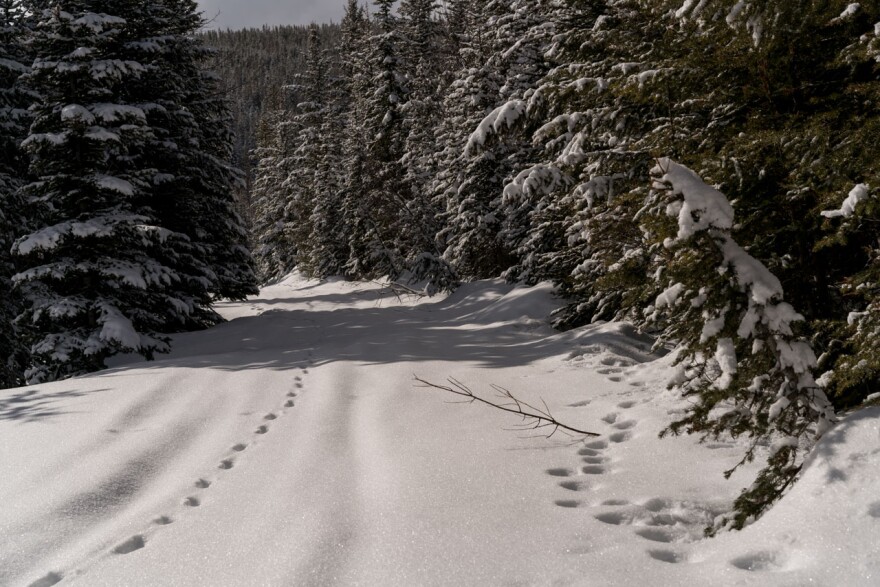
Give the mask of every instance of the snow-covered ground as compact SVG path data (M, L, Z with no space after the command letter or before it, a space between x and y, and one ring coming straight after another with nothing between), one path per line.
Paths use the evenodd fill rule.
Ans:
M173 354L151 363L131 362L93 376L33 387L0 391L0 585L357 585L880 585L880 410L865 410L843 421L824 439L797 486L769 514L745 530L705 541L701 531L755 475L753 465L726 481L720 473L741 458L741 448L728 441L698 445L695 438L657 439L657 434L681 408L681 401L665 388L672 358L650 354L650 343L625 324L604 324L557 334L545 324L557 302L548 286L517 288L497 282L471 283L446 299L399 299L376 284L316 283L293 276L246 302L221 307L231 321L210 331L178 336ZM516 430L518 419L487 407L454 403L454 396L414 385L413 375L441 384L451 375L487 397L498 384L526 400L545 401L558 419L602 435L579 442L558 434L549 439Z

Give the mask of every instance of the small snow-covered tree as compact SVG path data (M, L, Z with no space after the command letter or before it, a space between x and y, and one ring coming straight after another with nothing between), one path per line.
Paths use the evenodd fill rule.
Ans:
M767 509L794 481L812 444L834 423L834 409L813 376L818 360L802 328L805 319L784 299L783 287L778 278L733 239L734 211L724 194L706 184L691 170L664 157L653 170L655 182L651 195L652 203L678 222L663 244L670 252L670 262L661 277L668 286L645 311L650 322L664 316L670 321L665 333L685 344L684 350L678 357L678 373L674 382L692 402L684 417L670 425L669 433L689 432L715 438L723 434L748 437L751 443L741 463L753 460L760 445L772 445L767 462L754 484L737 498L733 515L718 523L739 529ZM739 465L725 473L730 475Z

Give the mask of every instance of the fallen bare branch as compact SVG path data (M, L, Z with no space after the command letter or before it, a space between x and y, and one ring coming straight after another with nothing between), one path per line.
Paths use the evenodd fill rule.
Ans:
M447 380L452 387L429 382L414 375L415 381L421 384L419 387L443 390L465 398L462 402L470 403L479 402L506 412L521 416L524 421L522 429L536 430L546 428L552 428L546 438L552 437L556 432L563 430L586 436L595 437L600 436L600 434L581 430L567 425L560 422L553 417L546 403L542 399L543 409L535 407L515 397L508 389L495 385L491 386L503 403L499 403L475 395L472 390L462 383L451 376Z

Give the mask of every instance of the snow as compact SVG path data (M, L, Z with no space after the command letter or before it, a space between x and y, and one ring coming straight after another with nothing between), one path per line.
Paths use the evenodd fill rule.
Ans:
M684 199L683 204L677 210L679 229L677 237L680 241L706 229L730 230L733 225L734 212L726 197L716 189L706 185L696 173L686 167L667 158L660 158L655 173L662 182L667 182L672 186L674 194L681 194Z
M62 121L79 120L87 124L93 123L95 119L91 112L90 112L83 106L76 104L71 104L62 108L61 115Z
M119 193L128 196L134 195L135 190L133 185L127 181L113 176L103 175L95 175L95 183L98 187Z
M142 109L134 106L104 103L93 105L92 111L96 117L100 118L105 122L115 122L129 117L133 117L143 121L146 121L146 115Z
M109 342L117 342L123 347L134 350L140 347L140 336L136 331L130 319L125 316L116 308L106 303L102 308L100 321L102 324L102 328L99 337L102 341Z
M869 198L869 186L866 184L858 184L850 191L847 197L842 204L840 209L834 210L822 211L821 215L826 218L845 217L850 217L854 212L857 204Z
M730 385L737 371L737 361L733 339L727 338L718 338L716 347L715 359L721 369L722 375L714 384L718 389L727 389Z
M840 14L835 20L843 20L847 19L857 13L861 7L859 3L850 3Z
M750 255L739 245L728 237L720 244L725 264L733 267L737 277L737 281L743 288L748 290L751 302L761 305L767 305L771 300L783 298L783 289L780 281L766 266Z
M656 297L655 304L654 304L656 308L673 307L676 303L680 295L684 292L685 288L684 284L680 283L676 283L669 287Z
M465 150L466 155L471 156L478 151L480 147L484 146L489 137L509 129L525 114L527 106L526 102L521 100L511 100L495 109L481 121L477 128L469 138Z
M880 574L880 408L865 409L845 419L823 437L795 487L768 514L744 530L705 540L701 532L753 478L757 467L747 464L728 481L721 474L740 459L745 447L727 439L701 445L692 437L657 438L657 434L687 404L664 386L674 373L674 355L651 354L652 341L625 323L597 324L558 334L547 326L550 312L561 303L547 284L525 289L494 281L467 284L446 299L400 298L377 284L308 281L294 274L249 300L219 306L230 321L207 332L175 335L174 352L151 363L120 357L109 371L55 383L0 392L0 585L130 585L723 585L877 585ZM413 374L439 384L452 375L485 397L496 383L531 403L543 400L558 419L602 435L582 441L515 430L519 420L492 409L455 403L443 392L414 386ZM123 319L105 321L114 338L130 346Z
M79 27L88 28L97 33L104 31L107 28L117 25L122 25L126 24L126 20L122 18L105 14L87 13L81 17L74 20L70 23L73 27Z
M26 73L30 70L28 67L16 61L4 58L0 58L0 68L19 73Z

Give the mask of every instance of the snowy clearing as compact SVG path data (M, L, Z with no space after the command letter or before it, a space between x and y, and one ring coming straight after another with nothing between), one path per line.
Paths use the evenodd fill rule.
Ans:
M518 288L495 281L467 285L446 299L399 299L376 284L307 281L294 275L246 302L222 305L221 312L232 321L206 332L177 336L173 354L152 363L133 362L87 377L0 393L0 585L508 585L877 585L880 581L880 409L866 409L838 424L819 445L798 485L761 520L741 532L704 540L701 531L753 479L754 465L724 481L721 473L740 459L743 449L731 441L699 445L695 438L656 439L682 404L666 387L672 358L650 354L650 342L625 324L602 324L558 334L547 326L549 312L558 305L549 286ZM559 420L602 435L579 443L560 435L548 439L515 430L518 419L486 407L456 404L441 391L414 387L413 375L442 384L451 375L486 396L494 383L531 402L545 401Z

